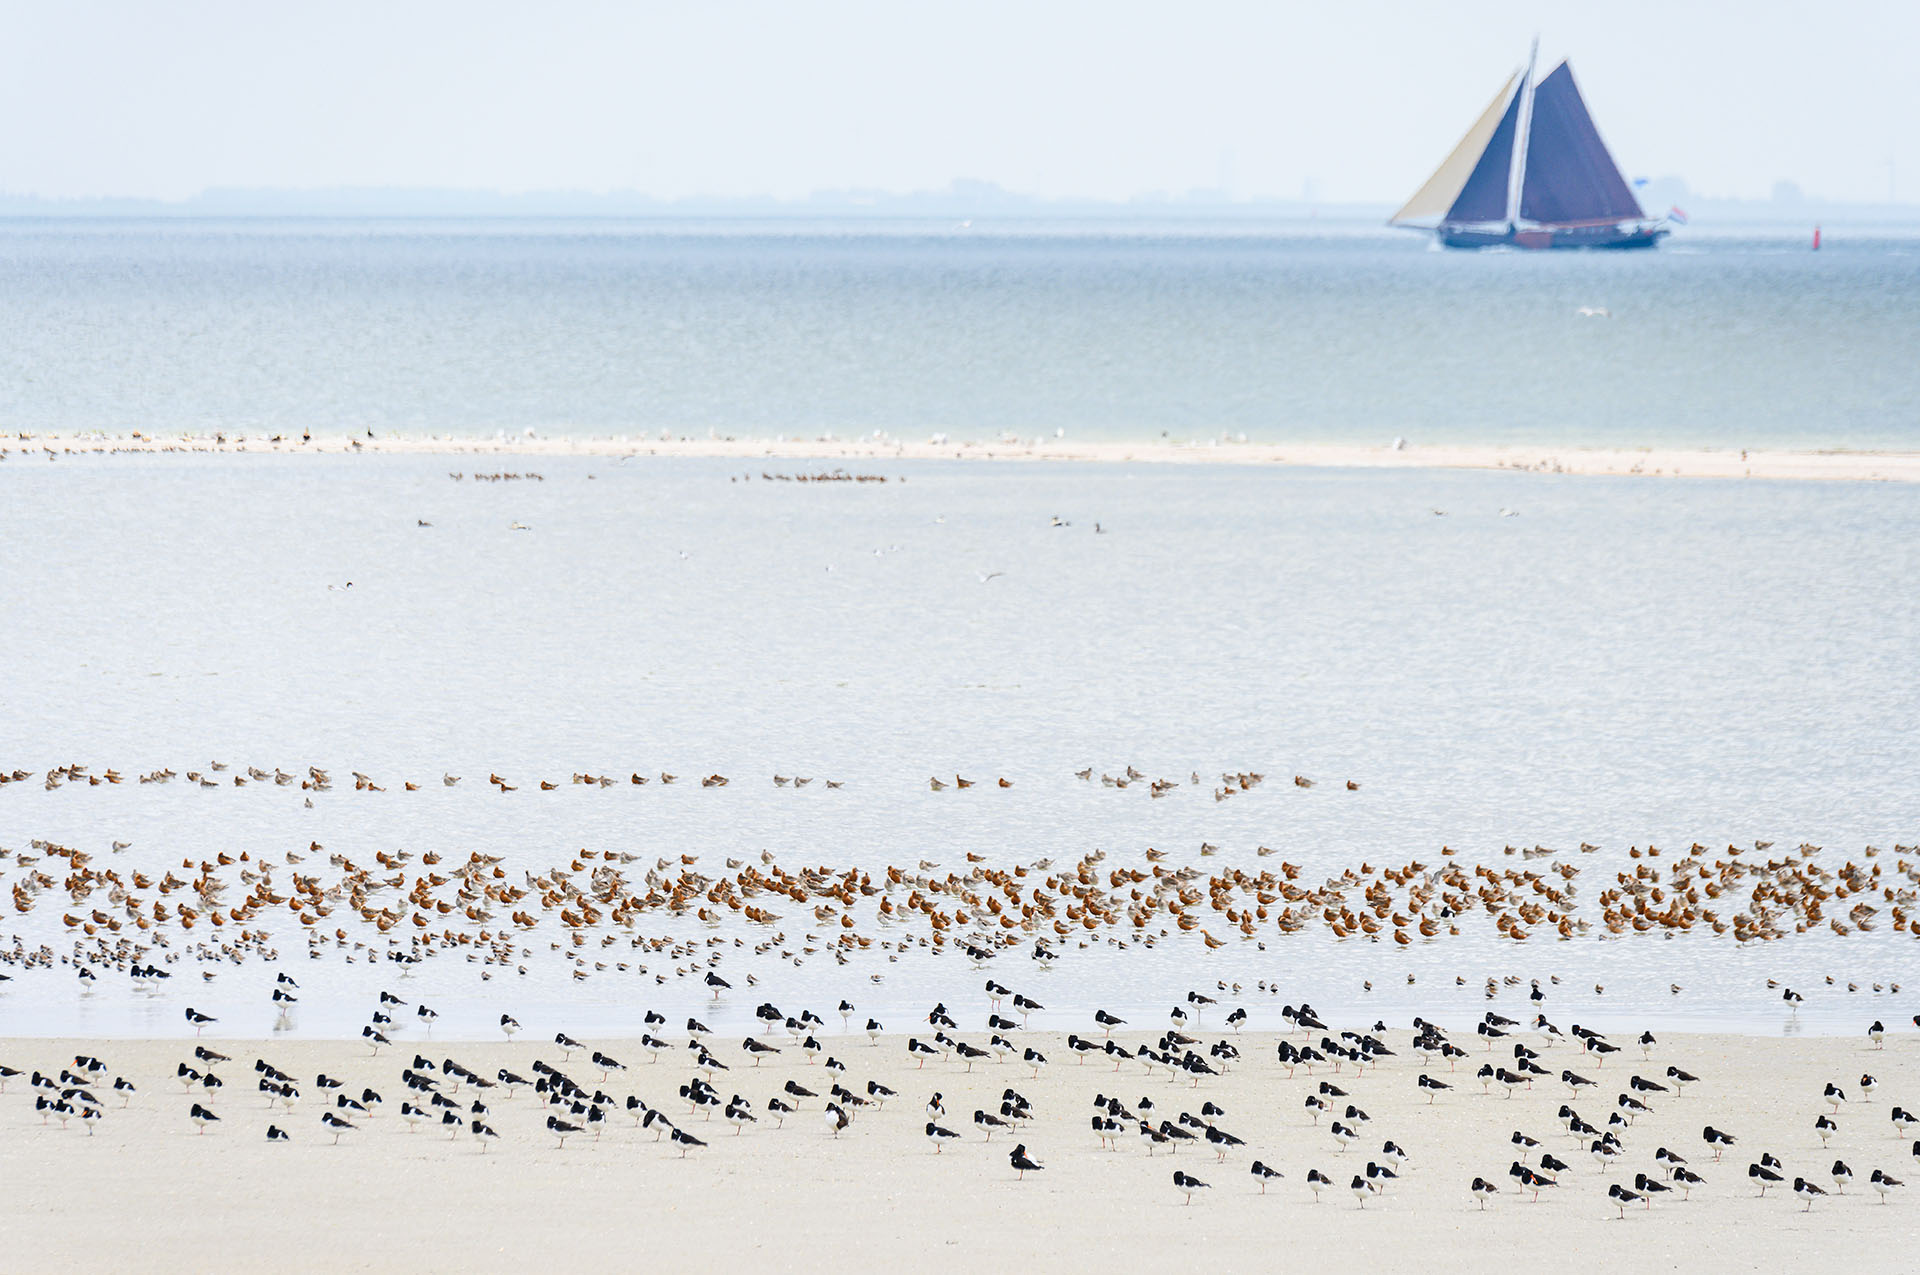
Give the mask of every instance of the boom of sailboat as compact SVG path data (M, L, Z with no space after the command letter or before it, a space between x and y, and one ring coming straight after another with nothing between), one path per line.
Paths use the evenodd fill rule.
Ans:
M1513 74L1439 168L1388 223L1435 233L1441 245L1458 248L1512 247L1529 249L1653 247L1668 231L1664 219L1648 218L1601 138L1566 60L1536 83L1532 57L1525 71Z

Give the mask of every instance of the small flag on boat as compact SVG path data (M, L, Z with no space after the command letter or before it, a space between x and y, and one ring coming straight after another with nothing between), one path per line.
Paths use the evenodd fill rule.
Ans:
M1677 205L1669 208L1668 219L1680 225L1686 225L1690 222L1687 213Z

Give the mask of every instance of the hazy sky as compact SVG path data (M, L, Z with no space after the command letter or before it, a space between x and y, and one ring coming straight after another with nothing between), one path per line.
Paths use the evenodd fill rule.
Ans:
M1763 197L1783 177L1826 199L1885 200L1892 174L1902 201L1920 201L1920 0L1708 3L1679 0L1240 3L861 3L855 0L596 2L178 0L171 4L101 0L0 0L0 190L48 195L186 196L208 187L390 186L798 195L824 188L932 189L967 176L1042 195L1114 197L1225 184L1237 196L1355 200L1398 200L1419 185L1541 33L1543 62L1570 55L1603 132L1629 176L1678 175L1706 194Z

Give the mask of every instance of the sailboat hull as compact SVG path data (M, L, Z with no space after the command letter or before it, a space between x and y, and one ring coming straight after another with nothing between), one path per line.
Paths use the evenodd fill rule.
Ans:
M1480 230L1442 225L1436 232L1444 247L1466 249L1504 247L1534 250L1585 249L1618 250L1653 248L1668 232L1667 227L1629 224L1606 224L1568 227L1531 227L1520 229Z

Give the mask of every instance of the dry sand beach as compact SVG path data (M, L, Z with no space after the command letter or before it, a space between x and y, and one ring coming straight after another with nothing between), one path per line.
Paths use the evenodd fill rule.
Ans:
M383 436L318 435L130 433L22 434L0 440L0 459L105 453L338 452L537 458L568 456L711 457L747 461L997 460L1384 469L1473 469L1581 475L1897 482L1920 482L1920 453L1871 451L1717 450L1668 447L1602 448L1513 445L1429 445L1271 444L1218 440L1190 442L1083 442L1064 439L898 440L891 438L780 438L501 435L495 438L387 434Z
M1016 1062L909 1061L903 1036L826 1038L851 1090L876 1080L899 1094L832 1136L815 1097L777 1129L764 1104L791 1080L824 1095L831 1080L824 1066L806 1066L784 1031L764 1038L784 1050L754 1068L736 1038L709 1042L732 1070L715 1074L718 1091L747 1097L760 1119L743 1132L689 1113L674 1091L695 1073L680 1049L652 1064L635 1041L585 1041L628 1065L611 1075L550 1043L446 1043L413 1036L379 1052L341 1042L9 1040L7 1065L52 1072L90 1055L139 1087L124 1107L115 1095L92 1133L39 1120L24 1074L0 1098L0 1160L11 1196L3 1235L10 1269L514 1270L586 1262L616 1268L828 1270L964 1268L1042 1270L1244 1269L1363 1261L1375 1269L1594 1262L1631 1270L1744 1271L1805 1264L1859 1272L1911 1270L1916 1228L1906 1187L1885 1204L1867 1183L1874 1168L1913 1179L1912 1139L1889 1122L1889 1110L1920 1095L1920 1046L1910 1029L1876 1050L1868 1040L1662 1035L1645 1059L1631 1041L1605 1062L1523 1031L1551 1072L1571 1067L1601 1083L1578 1098L1543 1079L1529 1091L1484 1093L1472 1074L1491 1054L1470 1037L1457 1070L1413 1056L1404 1023L1383 1037L1398 1054L1365 1074L1280 1067L1274 1034L1195 1029L1200 1040L1232 1039L1242 1059L1195 1087L1129 1063L1075 1062L1059 1034L1021 1036L1052 1059L1039 1079ZM492 1075L547 1060L589 1089L638 1096L708 1144L685 1155L618 1109L600 1134L557 1139L542 1128L546 1108L530 1090L485 1092L491 1146L403 1122L400 1074L416 1053ZM1202 1142L1150 1154L1130 1124L1115 1150L1103 1149L1088 1125L1099 1093L1173 1121L1211 1102L1224 1111L1208 1120L1244 1141L1221 1160ZM1601 1126L1631 1076L1663 1077L1671 1065L1700 1077L1683 1095L1648 1093L1650 1111L1619 1132L1625 1154L1601 1168L1555 1117L1564 1102ZM174 1072L198 1044L231 1055L224 1089L203 1099L221 1121L198 1135ZM1641 1172L1666 1180L1654 1157L1661 1146L1682 1155L1703 1184L1619 1211L1605 1192ZM322 1072L386 1100L334 1146L314 1110L332 1102L310 1083ZM1372 1116L1346 1152L1301 1104L1328 1081ZM1362 1209L1348 1185L1391 1139L1408 1153L1398 1178ZM257 1058L298 1079L306 1099L290 1119L255 1092ZM997 1110L1007 1087L1032 1101L1032 1122L986 1139L973 1110ZM1544 1152L1569 1163L1535 1203L1507 1171L1517 1159L1536 1166ZM922 1132L936 1090L958 1138L936 1155ZM1759 1198L1747 1169L1764 1151L1780 1158L1787 1181ZM1829 1081L1847 1091L1829 1147L1815 1135ZM1707 1124L1738 1138L1719 1164L1701 1138ZM1808 1212L1789 1187L1799 1174L1827 1189ZM1008 1163L1015 1142L1046 1168L1021 1180ZM1429 1106L1414 1079L1424 1070L1454 1085ZM1187 1205L1171 1180L1176 1168L1210 1184ZM1477 1175L1501 1188L1483 1212L1467 1188ZM1258 1158L1284 1174L1261 1193L1248 1168ZM1334 1181L1317 1202L1305 1179L1316 1167ZM1855 1174L1842 1195L1829 1174L1836 1158ZM265 1140L274 1122L293 1131L290 1144ZM1537 1150L1512 1144L1515 1130L1539 1140ZM1863 1072L1878 1078L1870 1099L1858 1089Z

